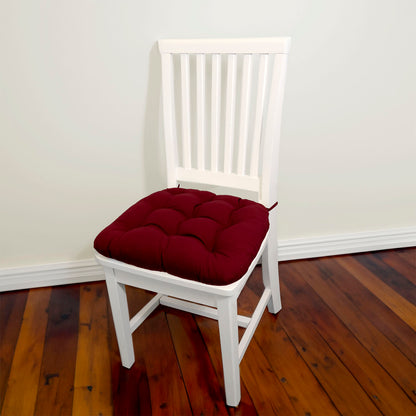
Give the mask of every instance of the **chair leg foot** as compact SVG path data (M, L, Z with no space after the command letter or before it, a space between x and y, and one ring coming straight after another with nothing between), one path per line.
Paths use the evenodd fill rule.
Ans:
M117 282L113 269L110 269L105 271L106 277L106 282L112 313L115 328L122 364L124 367L129 368L134 364L135 358L132 338L126 292L125 289L125 285Z
M277 314L282 308L281 303L279 306L279 304L277 305L271 301L270 300L267 307L269 312L273 314Z
M227 405L236 407L239 404L241 396L239 363L238 346L237 302L235 298L225 298L218 301L218 318L220 337L225 389L226 401Z
M273 314L277 314L282 308L281 297L280 293L279 280L277 266L276 269L273 273L273 278L272 278L269 286L271 290L271 297L269 302L267 306L268 307L268 311Z

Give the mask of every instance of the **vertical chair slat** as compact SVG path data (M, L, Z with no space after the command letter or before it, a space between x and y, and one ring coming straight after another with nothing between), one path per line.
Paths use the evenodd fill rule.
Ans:
M238 156L237 173L243 176L245 169L247 142L248 130L250 97L252 72L252 55L244 55L243 66L243 70L241 82L241 104L239 128Z
M182 112L182 140L183 162L185 168L191 168L191 137L190 114L190 85L189 54L180 54L181 70L181 90Z
M221 54L214 54L212 57L212 75L211 110L211 168L214 172L218 171L218 153L219 133L220 129L221 91Z
M197 83L196 87L197 91L197 165L198 169L204 169L205 165L205 55L201 54L197 54L196 61L196 73Z
M237 58L236 54L228 55L227 72L226 102L225 117L225 134L224 141L225 139L224 156L224 173L232 173L233 151L234 130L235 124L235 104L236 98Z
M252 176L257 176L259 172L258 172L260 148L262 130L263 116L264 104L265 102L266 86L268 67L269 55L262 54L260 58L258 73L257 94L255 112L252 147L251 155L250 174Z
M162 88L163 100L164 130L167 161L167 174L168 186L172 187L176 186L175 168L177 164L177 148L174 123L173 98L174 95L173 90L173 59L171 54L164 53L161 55L162 63L162 76L163 90Z

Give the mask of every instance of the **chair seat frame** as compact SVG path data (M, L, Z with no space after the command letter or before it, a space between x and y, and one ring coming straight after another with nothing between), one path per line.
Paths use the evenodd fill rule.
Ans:
M239 365L247 349L265 309L267 305L270 313L277 313L281 308L281 304L277 264L274 260L276 256L267 254L270 249L269 231L266 235L256 256L253 260L244 276L232 284L221 286L207 284L185 279L163 272L145 269L124 263L104 256L95 251L96 260L101 264L104 270L122 364L125 368L130 368L135 362L132 334L158 306L162 305L217 320L219 324L219 328L225 387L226 403L230 406L238 406L241 397L240 376ZM262 261L264 289L263 293L251 317L242 316L237 314L237 300L254 268L261 261ZM136 287L157 293L154 297L130 319L129 313L125 285ZM246 329L240 341L238 339L238 326Z

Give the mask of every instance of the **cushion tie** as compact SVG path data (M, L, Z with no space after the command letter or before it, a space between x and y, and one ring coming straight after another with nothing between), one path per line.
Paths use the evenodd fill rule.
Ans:
M269 212L275 208L278 204L278 201L277 201L269 208L266 209L269 211Z

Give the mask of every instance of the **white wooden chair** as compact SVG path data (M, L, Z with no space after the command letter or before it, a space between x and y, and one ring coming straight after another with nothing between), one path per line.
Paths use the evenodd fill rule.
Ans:
M167 160L167 184L172 189L183 183L191 183L192 187L212 185L231 189L230 193L245 191L251 192L255 201L269 208L277 201L278 150L287 56L290 45L290 38L248 39L159 40L162 68L164 129ZM230 284L212 284L175 273L139 266L133 261L125 261L115 242L128 241L126 250L134 257L137 247L129 240L136 233L130 231L129 238L120 235L121 229L131 222L135 207L131 209L97 237L95 244L97 260L104 268L121 358L123 366L130 368L135 360L131 335L159 304L187 311L218 320L224 373L226 403L236 407L241 399L239 365L267 304L270 313L277 313L281 308L278 274L276 208L265 213L270 224L246 268ZM265 290L251 318L237 315L237 299L253 269L261 259ZM156 296L130 320L125 289L125 284L156 292ZM239 343L238 326L247 328ZM111 230L116 234L111 243L106 237ZM153 231L158 227L151 224ZM171 247L180 251L180 247Z

